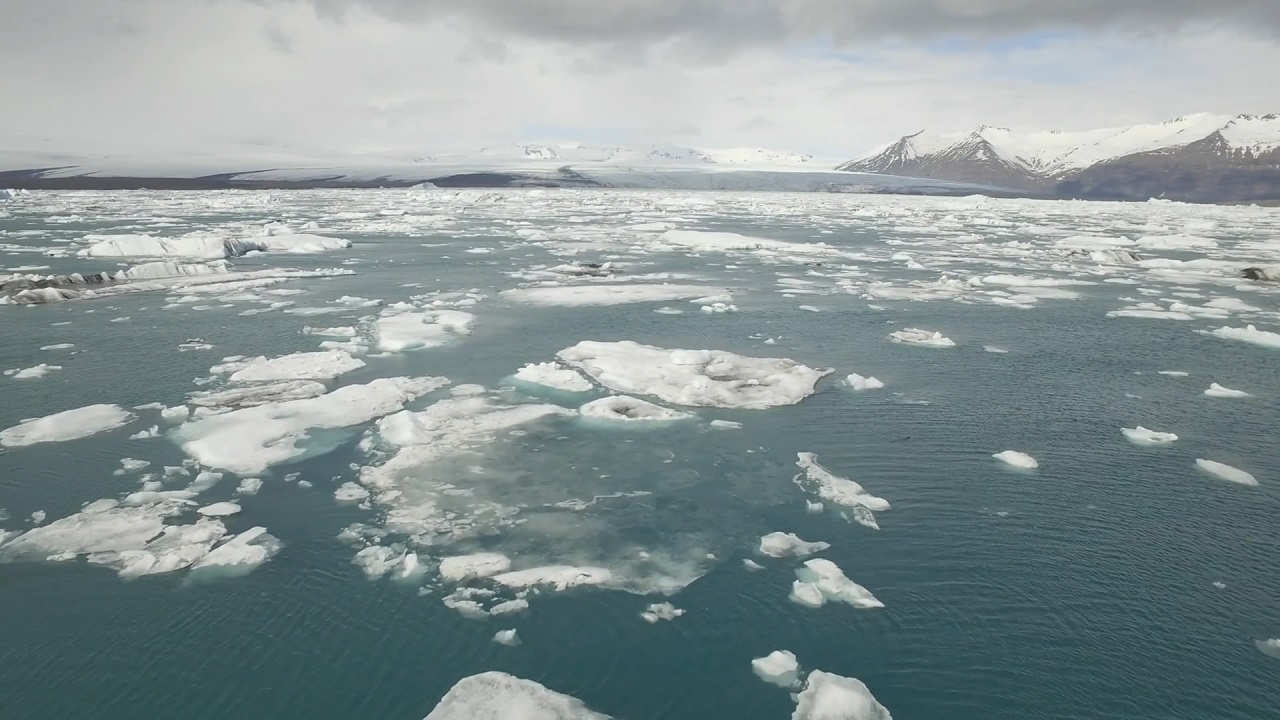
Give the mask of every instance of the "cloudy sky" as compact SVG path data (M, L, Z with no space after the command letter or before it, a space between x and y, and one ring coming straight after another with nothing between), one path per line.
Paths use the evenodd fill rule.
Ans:
M916 129L959 130L986 124L1025 129L1079 129L1157 121L1195 112L1280 113L1280 0L0 0L0 150L148 154L200 151L253 155L331 156L357 152L412 157L515 141L639 146L659 142L708 147L760 146L846 160Z

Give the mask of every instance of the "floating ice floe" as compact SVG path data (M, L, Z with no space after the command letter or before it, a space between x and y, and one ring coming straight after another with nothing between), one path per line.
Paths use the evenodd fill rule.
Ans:
M488 672L460 679L424 720L610 720L608 716L592 711L581 701L570 696L552 691L538 683L499 672Z
M499 630L493 637L493 642L510 647L516 646L520 644L520 640L516 629Z
M1177 371L1163 370L1158 372L1159 375L1170 377L1188 377L1189 373L1182 371Z
M471 334L476 316L466 312L448 309L436 310L425 310L407 303L397 303L386 308L374 323L374 335L378 349L387 352L396 352L441 347Z
M636 398L627 396L610 396L587 403L579 408L579 413L583 418L606 421L631 423L635 422L650 423L670 422L684 420L694 417L692 414L673 410Z
M663 245L679 247L694 251L745 254L811 256L842 256L847 254L825 243L801 243L746 236L737 233L677 230L668 230L661 235L659 242Z
M50 442L63 442L87 437L124 426L135 418L133 414L116 405L98 404L61 412L24 422L0 432L0 446L17 447Z
M797 706L791 720L892 720L890 712L876 700L867 686L859 680L815 670L807 676L805 689L797 696Z
M77 253L83 257L177 257L195 259L218 259L238 257L253 252L317 253L352 247L351 242L343 239L307 234L269 235L247 238L230 238L207 234L194 234L183 237L167 238L143 235L86 235L84 240L91 244Z
M1196 464L1200 469L1211 475L1233 483L1249 486L1255 486L1259 483L1253 475L1245 471L1226 464L1205 459L1196 459Z
M1255 641L1255 645L1260 652L1270 657L1280 659L1280 638L1275 639L1271 639Z
M814 392L817 381L831 371L813 369L792 360L748 357L722 351L706 350L669 350L628 341L616 342L584 341L557 354L560 359L583 372L604 386L621 393L653 396L676 405L752 409L761 409L797 403Z
M576 371L562 366L553 362L545 362L536 364L527 364L514 374L514 378L519 381L535 385L539 385L560 391L578 393L590 391L593 387L589 381Z
M441 577L452 582L461 582L474 579L491 577L509 571L511 566L511 560L507 556L497 553L488 552L462 556L442 557L439 567Z
M799 666L796 656L790 651L775 651L764 657L751 660L752 671L763 681L785 688L795 687L799 680Z
M237 495L256 495L261 489L263 482L260 478L250 478L242 478L235 491Z
M27 379L37 379L45 376L52 372L63 369L62 366L52 365L42 363L35 366L21 369L13 369L4 371L4 375L18 380Z
M232 502L220 502L198 508L198 513L203 516L208 517L224 517L238 514L242 509L239 504Z
M1007 450L993 455L994 458L1008 465L1022 469L1034 469L1038 468L1038 463L1034 458L1027 454L1019 451Z
M910 344L936 348L951 348L956 346L955 342L944 336L940 332L923 330L915 328L909 328L891 333L890 337L893 341L905 344Z
M1134 428L1123 428L1121 432L1129 441L1136 445L1147 446L1154 446L1170 444L1178 440L1178 436L1173 433L1153 431L1140 425Z
M1008 354L1009 351L995 346L988 345L984 347L984 351L989 353L998 354Z
M845 382L847 386L856 391L864 391L884 388L885 384L877 378L873 377L867 377L856 373L852 373L846 377Z
M600 284L524 288L505 291L499 294L508 300L542 306L574 307L607 306L649 302L660 302L696 298L711 295L727 295L728 291L722 288L691 285L663 284L621 284L599 283Z
M227 374L231 383L243 383L272 382L290 380L329 380L365 366L365 362L340 349L314 352L301 352L274 358L259 357L218 365L210 370L215 374Z
M185 451L206 466L228 470L242 475L262 473L268 467L304 456L309 451L305 442L311 430L340 429L362 424L399 410L407 402L446 385L448 381L442 378L399 378L378 378L365 385L346 386L322 396L244 408L224 413L200 417L185 423L174 431L174 436Z
M640 615L647 622L652 624L662 621L671 621L685 614L685 610L676 607L669 602L650 604Z
M760 538L759 550L761 554L776 558L781 558L791 556L802 558L830 548L830 544L822 541L810 542L804 541L792 533L773 532Z
M1207 334L1212 335L1220 338L1245 342L1271 348L1280 348L1280 333L1262 330L1258 330L1254 325L1250 324L1243 328L1222 327L1211 331L1201 331Z
M327 393L327 387L321 382L313 380L285 380L240 387L232 387L220 390L197 392L189 394L189 403L204 408L242 408L316 397ZM187 407L166 410L162 413L168 421L179 422L187 420ZM326 369L314 368L310 372L336 372L342 368L336 363ZM267 367L252 369L256 373L267 373ZM277 371L287 374L282 367L277 366L272 372Z
M841 569L833 562L823 559L810 559L794 571L798 579L794 581L790 597L793 602L811 608L821 607L829 602L838 602L865 609L885 607L870 591L847 578Z
M803 452L797 454L797 466L803 470L803 477L797 474L795 481L802 489L815 494L827 501L849 509L852 516L850 519L873 529L879 529L873 512L888 510L891 506L887 500L871 495L859 483L832 473L817 462L817 457L814 453Z
M1210 387L1204 391L1203 395L1216 398L1244 398L1251 397L1250 393L1244 391L1227 388L1217 383L1211 383Z
M192 577L222 577L237 576L249 573L266 562L279 552L283 545L278 539L268 533L264 527L254 527L230 538L193 564L191 569Z

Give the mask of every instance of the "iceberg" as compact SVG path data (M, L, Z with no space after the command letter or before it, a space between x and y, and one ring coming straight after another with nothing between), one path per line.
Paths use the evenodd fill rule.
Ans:
M1205 472L1221 479L1237 484L1249 486L1255 486L1259 483L1253 475L1245 471L1226 464L1205 459L1196 459L1196 465Z
M234 383L254 383L293 380L329 380L365 366L365 362L340 349L314 352L301 352L274 358L259 357L216 366L211 370L216 374L229 374L228 381Z
M387 307L374 324L374 333L378 349L387 352L398 352L439 347L471 334L475 318L472 314L456 310L444 310L426 311L406 303L400 303Z
M461 582L473 579L490 577L508 571L511 566L511 560L504 555L497 553L479 553L470 555L446 557L440 560L439 570L441 577L452 582Z
M1171 433L1154 431L1140 425L1135 428L1123 428L1121 432L1128 440L1136 445L1147 446L1168 445L1178 440L1178 435Z
M660 284L604 284L523 288L505 291L499 294L507 300L541 306L574 307L607 306L651 302L660 302L696 298L711 295L728 295L728 291L722 288L688 285Z
M1038 468L1038 463L1034 458L1027 454L1022 452L1009 450L994 454L992 457L1010 466L1022 469L1034 469Z
M890 338L896 342L935 348L951 348L956 346L955 342L944 336L940 332L924 330L913 328L908 328L890 334Z
M791 720L892 720L890 712L877 701L865 684L854 678L850 678L819 671L814 671L807 676L805 689L797 696L797 705Z
M514 374L514 379L524 383L539 385L560 391L578 393L590 391L593 387L590 382L575 371L564 367L554 362L546 362L535 364L527 364Z
M871 495L859 484L849 479L833 474L817 462L817 457L814 453L803 452L797 454L797 466L803 470L805 479L803 484L797 476L797 483L829 502L855 509L861 507L871 511L882 511L890 509L890 504L887 500Z
M349 240L307 234L275 235L247 238L230 238L209 234L195 233L184 237L167 238L145 235L87 235L82 239L90 245L77 253L82 257L171 257L210 260L238 257L254 252L317 253L352 247Z
M60 412L40 418L29 420L0 432L0 447L18 447L50 442L61 442L79 439L124 426L135 418L133 414L116 405L98 404Z
M493 637L493 642L506 646L512 647L521 644L516 629L499 630Z
M647 622L652 624L662 621L671 621L685 614L685 610L677 608L669 602L650 604L640 615Z
M610 396L587 403L580 408L579 412L583 418L610 422L637 423L671 422L692 418L691 414L665 408L640 399L626 396Z
M1258 330L1254 325L1250 324L1243 328L1222 327L1211 331L1201 331L1220 338L1245 342L1271 348L1280 349L1280 333L1262 330Z
M798 403L815 391L817 381L832 371L813 369L789 359L755 358L714 350L669 350L628 341L614 342L583 341L558 353L558 358L616 392L652 396L676 405L752 409L762 409Z
M193 564L191 570L193 577L225 576L235 576L247 574L266 562L277 553L283 546L279 540L268 533L264 527L254 527L229 539Z
M1217 383L1211 383L1210 387L1204 391L1203 395L1216 398L1246 398L1251 396L1248 392L1227 388Z
M538 683L499 672L485 672L458 681L424 720L609 720L608 716L592 711L578 699L550 690Z
M803 541L796 535L791 533L773 532L760 538L759 550L761 554L776 558L783 558L788 556L803 557L828 549L830 544L822 541L812 542Z
M797 579L793 584L791 596L792 602L813 608L820 607L830 602L838 602L847 604L857 608L868 609L881 608L885 606L870 591L848 579L840 568L833 562L823 559L812 559L805 562L803 567L795 569Z
M845 378L845 384L855 391L864 391L884 388L886 384L874 377L866 377L853 372Z
M752 670L761 680L785 688L791 688L799 682L799 666L796 656L788 651L775 651L764 657L752 659Z

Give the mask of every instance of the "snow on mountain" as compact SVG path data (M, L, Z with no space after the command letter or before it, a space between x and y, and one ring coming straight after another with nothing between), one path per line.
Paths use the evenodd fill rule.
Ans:
M897 172L906 174L915 167L960 162L1001 162L1013 169L1023 170L1033 177L1058 178L1106 162L1135 155L1181 148L1220 134L1228 151L1256 155L1280 148L1280 116L1230 116L1200 113L1161 123L1075 132L1051 131L1020 133L1008 129L985 126L968 133L932 133L924 131L909 135L866 158L844 164L838 169L872 172Z
M656 144L644 149L634 149L618 147L596 147L576 145L510 144L482 148L476 156L460 155L444 155L419 159L419 163L454 163L471 160L489 160L515 163L532 162L631 164L673 164L698 166L706 164L769 166L804 166L812 161L812 156L757 148L702 149L671 144Z

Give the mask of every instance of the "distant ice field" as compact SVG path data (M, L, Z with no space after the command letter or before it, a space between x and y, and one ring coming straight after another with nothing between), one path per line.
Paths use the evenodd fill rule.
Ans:
M557 190L452 191L416 188L378 191L30 192L0 201L0 635L6 639L0 705L25 718L425 717L636 718L1188 717L1261 718L1280 711L1275 638L1280 635L1280 533L1280 284L1246 268L1280 268L1280 208L807 194Z

